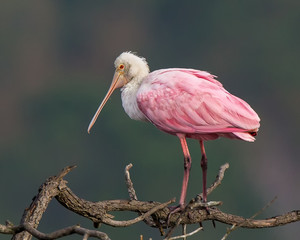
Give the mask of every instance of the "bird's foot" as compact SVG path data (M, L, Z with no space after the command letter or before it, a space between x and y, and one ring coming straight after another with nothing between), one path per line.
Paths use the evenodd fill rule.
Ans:
M197 195L196 200L197 206L198 206L205 209L208 215L210 214L209 207L211 207L211 202L207 202L207 198L206 196L204 197L200 196L202 195Z
M208 202L196 202L197 206L204 208L212 208L223 204L222 203L221 201L210 201Z
M175 206L172 206L168 207L170 211L167 218L167 226L169 226L170 220L172 215L179 212L183 212L185 209L185 208L184 204L179 204Z
M208 215L210 215L210 209L212 209L216 207L217 206L223 205L221 201L211 201L207 202L207 201L204 202L202 198L201 200L201 196L198 195L196 198L196 200L193 204L193 208L194 207L196 206L201 208L205 210ZM216 225L214 220L212 220L213 227L216 228Z
M219 205L217 202L212 201L210 202L200 202L199 205L201 207L206 211L207 215L210 215L210 209L212 209L212 207ZM216 228L216 225L214 220L212 220L213 227Z
M172 213L173 214L184 210L185 208L184 204L179 204L177 205L168 207L170 211L170 213Z
M191 207L193 208L198 207L206 210L207 214L210 214L210 210L208 209L211 209L217 206L219 206L223 204L222 201L208 201L203 199L201 195L197 195L195 199L192 200L194 201L190 203Z

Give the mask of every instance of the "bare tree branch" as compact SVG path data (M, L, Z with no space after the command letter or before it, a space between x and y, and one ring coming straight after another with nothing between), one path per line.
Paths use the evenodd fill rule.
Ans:
M125 221L120 221L112 220L112 219L108 217L104 217L102 220L103 223L109 225L117 227L126 227L134 224L138 222L142 221L147 217L151 216L154 213L164 208L170 204L175 202L175 199L173 199L167 202L156 206L151 209L147 212L134 219Z
M64 228L48 234L43 233L30 226L29 224L25 223L23 226L25 230L32 234L35 237L39 239L43 239L48 240L57 239L66 236L71 235L76 233L77 234L88 237L94 237L103 240L110 240L110 239L105 233L94 230L90 230L85 228L83 228L77 225L72 226Z
M42 184L37 195L33 200L30 206L25 210L19 226L15 226L8 222L4 225L0 225L0 233L5 234L12 234L14 240L22 239L30 240L33 234L37 239L54 239L75 233L82 235L84 240L93 237L108 240L108 236L104 233L97 231L85 229L78 226L73 226L62 229L49 234L42 233L37 230L40 221L50 201L54 198L69 210L89 219L97 226L101 223L116 227L125 227L133 224L142 221L152 227L158 228L163 235L163 228L171 228L166 237L170 237L174 227L185 224L185 225L199 223L201 228L201 222L209 220L218 221L227 224L245 228L261 228L274 227L300 221L300 210L296 210L282 215L260 220L238 216L223 212L217 208L222 202L215 202L201 203L201 193L188 204L183 212L175 213L169 216L170 212L168 205L175 201L173 199L165 203L141 201L138 201L130 176L129 170L133 165L128 165L125 170L125 177L130 199L131 200L114 200L93 202L82 199L75 195L67 185L67 182L62 178L75 167L67 167L57 176L51 177ZM131 220L124 221L112 220L113 216L110 213L116 211L129 211L136 212L139 216ZM221 167L218 175L215 181L208 190L208 193L212 192L215 188L221 184L225 170L230 166L226 164ZM187 237L195 233L183 234ZM205 210L209 206L209 213ZM166 223L169 219L169 225Z
M226 163L220 167L218 175L217 174L215 182L207 189L207 195L208 195L218 187L221 183L224 177L225 172L229 167L229 163ZM203 194L201 193L196 196L201 199L203 198Z
M43 233L39 231L27 223L18 226L14 226L10 225L11 226L5 226L7 232L5 233L10 234L14 234L19 233L25 231L29 233L38 239L49 240L61 238L65 236L71 235L76 233L77 234L88 237L94 237L103 240L110 240L110 238L104 233L99 231L86 229L87 228L83 228L78 225L76 225L64 228L48 234Z
M133 200L138 200L135 190L133 187L133 184L131 180L129 171L132 167L133 166L130 162L130 164L126 166L125 171L125 180L127 187L130 199Z
M184 238L191 236L195 234L201 230L203 230L203 227L200 227L195 230L189 233L186 233L182 235L174 237L168 238L168 240L174 240Z
M264 211L269 207L270 207L277 198L276 196L275 198L274 198L265 206L252 216L251 217L250 219L253 219ZM229 234L235 230L239 227L239 226L235 224L229 229L228 229L226 233L221 240L225 240L229 235Z
M59 192L58 186L63 177L77 166L70 166L63 169L57 176L51 177L40 187L38 195L34 197L32 202L30 206L25 210L21 220L20 225L22 225L25 223L30 224L33 228L37 228L44 212L45 212L52 198L56 196ZM33 237L27 232L25 231L17 234L13 236L12 240L29 240Z

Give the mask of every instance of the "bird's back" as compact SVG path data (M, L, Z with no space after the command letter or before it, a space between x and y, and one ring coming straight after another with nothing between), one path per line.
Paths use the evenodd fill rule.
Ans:
M169 69L158 70L151 73L144 79L137 93L137 102L139 108L147 118L151 122L160 129L171 134L183 133L188 137L205 140L214 139L220 136L231 138L237 138L249 141L254 141L254 135L258 131L260 119L254 110L244 101L225 90L220 82L216 80L214 76L207 72L198 70L173 68Z

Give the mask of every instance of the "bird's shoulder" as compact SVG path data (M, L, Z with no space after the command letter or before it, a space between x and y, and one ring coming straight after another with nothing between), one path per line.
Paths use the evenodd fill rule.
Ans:
M146 81L152 82L154 83L158 81L161 82L165 82L167 83L180 81L178 82L192 82L196 81L201 82L201 81L208 82L215 84L219 86L223 86L220 82L216 80L216 76L206 71L196 70L197 69L177 68L170 68L166 69L163 69L154 71L149 74Z
M186 92L192 94L196 92L208 91L210 90L223 89L222 84L216 80L216 76L209 73L209 72L192 69L178 68L171 68L167 69L163 69L154 71L149 74L143 81L138 92L140 94L144 95L149 93L150 94L154 93L154 92L162 94L171 90L177 92Z

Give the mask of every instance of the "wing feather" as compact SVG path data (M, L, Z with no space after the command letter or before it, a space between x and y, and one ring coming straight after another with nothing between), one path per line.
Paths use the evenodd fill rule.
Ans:
M243 132L259 128L259 118L253 109L243 100L231 94L223 88L222 84L215 80L213 75L206 72L186 69L168 69L153 72L144 80L137 94L137 102L140 109L149 120L160 129L167 132L174 133L202 134L209 133Z

